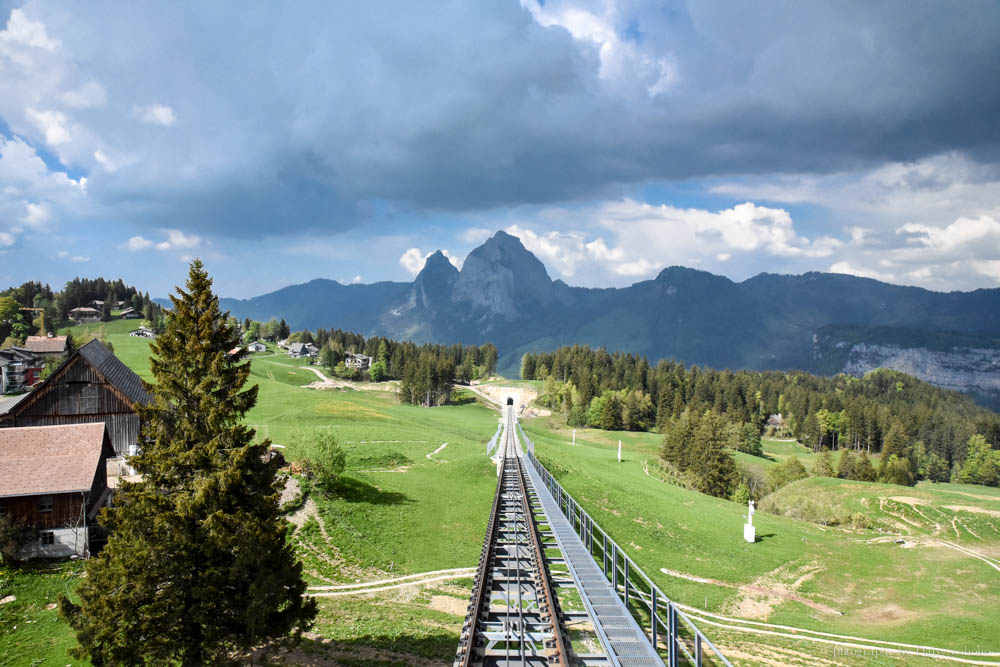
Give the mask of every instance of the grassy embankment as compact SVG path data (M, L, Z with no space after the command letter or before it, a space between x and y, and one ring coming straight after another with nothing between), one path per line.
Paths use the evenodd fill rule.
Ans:
M315 432L332 430L346 449L348 464L340 494L330 499L314 494L299 518L302 525L292 537L302 557L309 584L318 585L380 579L433 570L476 565L496 478L494 469L485 457L485 444L496 428L497 415L467 396L459 397L460 405L426 409L396 403L393 383L386 383L382 391L316 391L303 386L319 379L304 360L293 360L272 348L253 356L251 382L260 385L258 405L247 417L262 436L287 446L286 456L293 461ZM472 581L468 579L398 589L382 593L319 599L320 609L312 640L303 648L311 653L330 653L342 664L397 664L413 656L451 662ZM66 563L51 572L38 568L10 571L2 595L13 594L19 599L0 608L0 664L79 664L65 655L73 637L54 609L47 609L59 593L73 588L80 565ZM102 327L117 355L143 378L150 381L147 340L126 335L137 323L115 321L71 328L75 338Z
M645 472L643 462L655 463L661 440L656 434L616 433L577 429L577 447L570 446L571 431L554 418L533 420L525 425L541 457L563 484L672 599L719 614L849 635L966 650L999 649L1000 615L984 611L1000 609L1000 573L984 561L941 543L945 539L989 556L1000 557L1000 492L982 487L921 483L916 489L813 477L787 487L763 504L779 512L828 521L859 512L873 528L858 530L843 526L826 526L762 512L756 515L758 542L750 545L741 539L746 508L731 502L694 493L663 482ZM767 441L764 454L774 460L791 454L792 443ZM616 463L617 439L623 440L624 462ZM905 545L884 537L891 533L903 532ZM798 650L817 651L823 647L803 642ZM738 649L738 636L722 635Z

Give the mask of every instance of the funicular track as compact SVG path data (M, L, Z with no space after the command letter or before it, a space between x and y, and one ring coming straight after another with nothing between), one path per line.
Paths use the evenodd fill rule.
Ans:
M513 408L507 406L503 441L499 448L499 479L472 593L455 662L455 666L573 665L560 614L558 599L544 561L544 548L535 517L541 510L526 478L518 452L513 423Z

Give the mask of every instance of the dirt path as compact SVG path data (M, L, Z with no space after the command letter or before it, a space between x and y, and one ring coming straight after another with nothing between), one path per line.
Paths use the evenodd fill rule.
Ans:
M447 460L439 460L432 457L442 451L446 447L448 443L446 442L442 444L436 449L432 452L425 455L427 459L440 463L447 463Z
M477 568L472 567L468 568L456 568L426 572L389 579L384 579L353 584L322 586L310 586L306 594L313 597L337 597L380 592L418 585L424 585L437 582L470 577L475 574Z

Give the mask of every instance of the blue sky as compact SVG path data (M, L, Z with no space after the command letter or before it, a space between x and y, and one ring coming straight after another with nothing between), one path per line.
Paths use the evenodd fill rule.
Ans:
M1000 287L1000 4L993 2L641 2L634 0L393 3L136 3L0 2L0 287L36 278L59 286L75 275L118 277L160 296L183 279L189 258L202 256L223 295L245 297L321 276L344 281L410 280L427 254L440 247L459 265L470 250L499 228L517 235L546 265L551 276L575 285L618 286L653 277L666 265L690 265L741 280L760 272L836 271L942 290Z

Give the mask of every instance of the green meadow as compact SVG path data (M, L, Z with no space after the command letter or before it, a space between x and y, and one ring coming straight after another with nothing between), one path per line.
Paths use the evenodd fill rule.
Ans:
M669 597L680 603L712 613L853 636L966 650L987 646L997 650L996 637L1000 637L1000 615L983 611L1000 608L1000 572L988 562L941 542L950 541L993 558L1000 556L1000 492L982 487L922 483L916 489L821 478L804 479L776 493L774 512L796 513L800 519L759 511L755 516L757 543L746 543L741 532L748 508L732 502L697 494L666 483L646 469L655 462L660 444L657 435L577 430L576 446L571 446L572 431L548 417L525 423L525 430L535 442L537 456L602 527L607 530ZM869 527L816 524L816 510L809 503L864 516ZM623 442L623 463L617 463L617 439ZM952 530L951 518L957 518L958 535Z
M656 465L661 444L660 435L577 429L576 440L558 417L540 417L523 422L542 462L672 600L703 613L866 638L963 650L1000 647L1000 577L989 561L1000 557L1000 490L974 486L922 483L913 489L814 477L791 484L762 502L755 519L758 541L748 545L741 536L747 508L662 482ZM259 385L259 401L247 418L261 437L283 445L297 483L306 486L295 465L317 435L333 432L345 450L348 463L337 492L328 498L314 491L289 501L292 534L310 586L335 586L476 565L497 477L484 450L497 425L499 414L459 389L454 405L430 409L398 404L393 383L318 390L306 387L319 378L307 363L272 348L252 356L251 381ZM338 664L451 664L472 580L465 578L362 594L319 598L320 616L303 646L283 660L288 663L333 660ZM51 570L12 570L0 577L0 596L15 593L18 602L0 608L0 664L75 664L64 654L73 638L47 606L60 591L71 590L80 566L68 563ZM777 636L765 637L703 624L703 629L740 664L870 663L872 656L841 654L836 647ZM127 336L133 322L103 324L117 355L148 380L148 341ZM816 455L795 442L765 439L763 457L737 456L767 467L795 455L810 469ZM877 656L880 664L901 664L900 659ZM623 443L623 463L616 462L618 439Z

